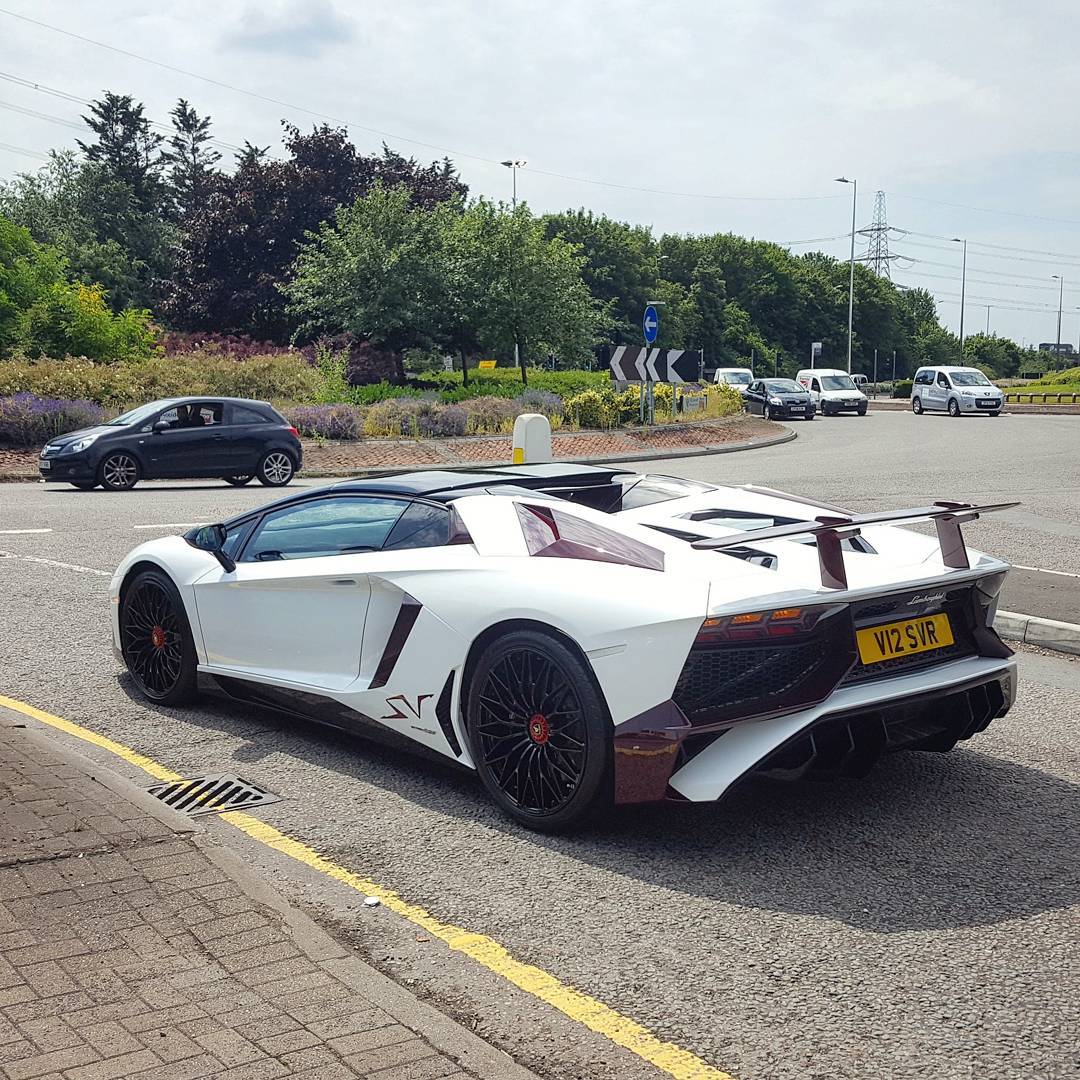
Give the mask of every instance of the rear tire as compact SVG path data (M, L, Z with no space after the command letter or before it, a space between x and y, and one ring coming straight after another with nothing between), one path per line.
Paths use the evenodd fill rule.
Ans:
M923 412L923 406L920 397L914 397L911 403L912 411L917 415L921 415Z
M954 398L950 398L948 405L948 412L951 417L956 418L960 416L960 409L957 400Z
M256 474L259 481L266 486L285 486L290 482L295 473L295 463L290 454L282 450L270 450L260 461Z
M84 491L93 490L97 485L97 481L71 481L71 486L79 490Z
M482 783L498 806L511 818L532 829L545 832L563 831L603 816L613 806L613 733L606 705L584 661L563 642L536 630L511 631L486 646L473 668L466 696L466 732L471 754Z
M122 655L134 682L142 695L154 703L165 705L181 705L197 697L197 654L183 603L173 582L163 571L146 570L141 572L125 587L119 617Z
M244 474L224 477L225 481L232 486L243 486L251 482L254 478L254 474Z
M117 451L107 455L102 461L99 467L97 481L104 489L111 491L122 491L131 490L140 479L141 469L138 462L131 454L124 451Z

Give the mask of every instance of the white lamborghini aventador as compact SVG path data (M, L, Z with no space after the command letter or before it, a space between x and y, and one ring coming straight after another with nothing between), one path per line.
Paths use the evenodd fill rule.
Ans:
M380 725L474 769L502 809L530 827L551 830L578 825L615 804L666 799L717 800L751 772L788 777L865 775L882 753L903 749L946 751L1010 709L1016 668L992 624L1007 564L965 548L960 525L998 507L944 502L912 510L864 515L762 488L715 486L609 468L547 464L462 473L414 473L306 490L219 524L143 544L124 559L111 582L113 641L139 690L153 702L179 705L203 689L351 729ZM896 526L933 521L936 537Z

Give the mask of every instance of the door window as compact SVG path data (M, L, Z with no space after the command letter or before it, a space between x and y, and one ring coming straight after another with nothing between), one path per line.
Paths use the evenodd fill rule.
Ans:
M223 416L223 405L219 403L197 403L189 405L183 404L166 410L159 415L156 422L166 422L171 430L177 430L199 428L221 424Z
M949 382L947 376L943 373L938 373L937 378L937 385L944 388L949 389Z
M816 378L811 381L811 390L814 392L820 392L821 388L819 383Z
M444 546L448 544L450 533L450 513L446 508L423 503L415 502L402 513L388 535L383 550L398 550Z
M354 553L381 549L389 534L410 504L408 500L360 496L343 496L308 501L269 513L262 519L245 547L242 561L268 561L280 559L300 559Z

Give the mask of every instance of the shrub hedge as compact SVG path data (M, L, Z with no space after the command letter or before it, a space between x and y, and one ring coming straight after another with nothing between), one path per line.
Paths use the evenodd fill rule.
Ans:
M64 400L52 398L42 398L30 393L18 393L9 397L0 397L0 448L22 449L40 446L58 435L100 424L106 419L105 410L98 404L85 400Z

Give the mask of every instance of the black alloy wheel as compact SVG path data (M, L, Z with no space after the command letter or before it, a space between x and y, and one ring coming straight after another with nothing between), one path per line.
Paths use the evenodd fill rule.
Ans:
M950 398L948 405L948 412L951 417L956 418L960 416L960 409L957 400L954 398Z
M84 491L93 490L97 485L96 481L72 481L70 485L79 490Z
M606 707L583 660L563 643L538 631L524 630L509 633L488 647L475 665L468 690L467 729L472 756L482 782L501 808L516 820L534 829L552 832L572 827L586 819L597 820L612 804L612 733Z
M99 467L97 481L104 489L112 491L123 491L132 489L140 478L141 471L138 461L130 454L124 451L117 451L107 455L102 461Z
M295 465L290 454L282 450L273 450L265 454L259 464L256 475L261 483L266 486L286 486L291 480L295 471Z
M197 658L190 629L180 596L171 580L162 571L148 570L139 573L124 591L120 614L121 650L129 671L142 694L156 703L168 705L182 704L195 697Z
M232 486L243 486L251 482L254 478L254 473L250 474L245 474L228 476L224 477L225 481Z
M917 396L912 398L912 411L917 415L921 415L923 412L923 406L920 397Z

